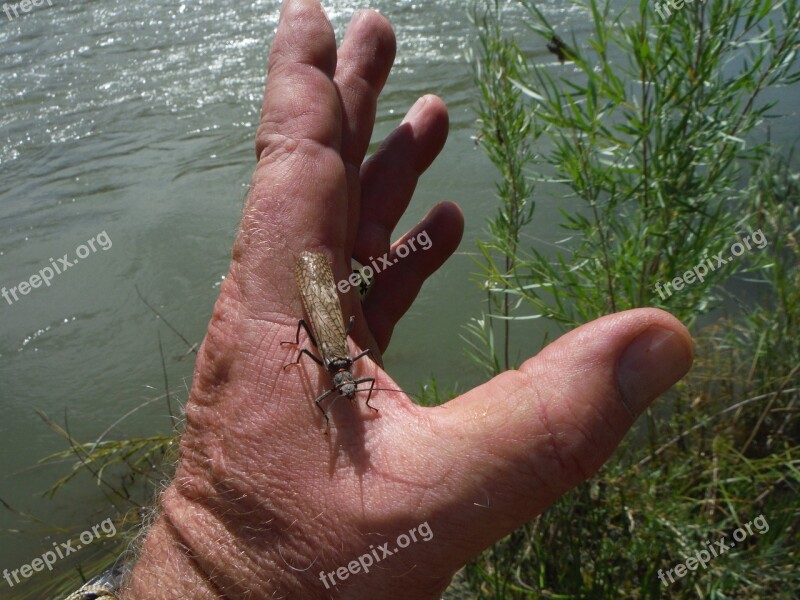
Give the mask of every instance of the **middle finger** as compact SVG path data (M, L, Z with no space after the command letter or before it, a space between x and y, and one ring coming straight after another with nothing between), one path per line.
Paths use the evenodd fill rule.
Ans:
M339 51L334 82L340 95L342 106L342 141L341 154L345 166L349 200L348 219L350 224L346 248L351 250L358 227L360 192L359 172L371 138L374 124L378 97L386 81L395 57L396 40L389 22L380 14L372 10L362 10L355 14L350 23Z

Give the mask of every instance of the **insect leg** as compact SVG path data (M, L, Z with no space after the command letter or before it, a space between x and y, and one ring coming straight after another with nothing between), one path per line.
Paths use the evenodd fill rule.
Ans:
M283 368L285 369L290 366L299 364L301 358L304 354L308 356L318 364L324 368L325 366L322 360L313 354L307 349L303 348L299 353L296 361L286 364Z
M337 388L333 388L327 391L318 397L315 401L316 406L322 413L324 417L326 422L326 426L325 431L327 433L329 426L329 418L327 412L321 405L322 401L333 393L337 391Z
M363 377L353 381L356 386L361 383L370 382L370 387L368 392L368 396L366 401L366 405L377 413L379 411L369 403L373 389L375 385L375 378L371 377Z
M363 351L351 359L352 364L353 363L359 359L366 355L370 355L371 358L372 353L370 349L368 349Z
M368 395L366 402L366 405L374 411L378 412L378 409L374 408L369 402L375 383L375 378L371 377L364 377L358 379L354 382L357 386L360 383L369 382L371 383ZM353 357L352 361L353 363L359 359L367 355L371 356L372 353L370 349L366 349L354 357Z
M305 330L312 344L316 349L317 343L315 338L313 334L304 319L300 319L298 322L295 341L284 341L280 342L281 345L286 344L290 344L299 345L299 335L301 327Z

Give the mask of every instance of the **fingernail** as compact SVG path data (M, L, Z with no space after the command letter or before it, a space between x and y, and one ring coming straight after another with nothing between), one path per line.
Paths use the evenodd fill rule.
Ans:
M692 363L692 352L675 332L659 327L653 327L646 330L631 342L618 361L617 372L618 382L626 408L636 417L644 411L654 398L668 389L688 371Z
M410 121L418 115L424 108L427 104L429 100L428 94L417 100L408 112L401 123L402 124Z

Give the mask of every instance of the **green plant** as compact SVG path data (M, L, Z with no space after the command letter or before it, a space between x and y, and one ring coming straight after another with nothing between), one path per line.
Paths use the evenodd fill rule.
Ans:
M509 354L510 334L510 315L513 308L509 291L513 286L511 280L517 268L517 258L521 231L532 220L534 208L531 198L534 189L524 171L532 159L531 145L541 132L534 126L524 102L523 94L514 83L528 74L527 65L517 43L502 36L498 19L499 3L495 0L492 10L481 14L476 4L471 16L474 24L479 24L478 33L481 50L481 59L475 63L475 80L481 96L478 112L481 125L478 141L501 175L497 185L497 195L500 205L497 215L488 223L490 238L488 242L478 241L478 248L485 263L476 262L483 270L484 282L491 314L473 322L469 331L482 342L473 346L473 358L492 376L512 366ZM502 366L495 350L491 319L500 319L502 323ZM499 263L494 261L495 253L501 257ZM486 346L491 350L487 353L481 352Z
M502 319L506 341L510 327L524 318L545 318L566 330L609 312L644 306L661 306L693 328L698 343L695 369L647 418L648 444L627 441L601 472L467 566L456 583L463 598L714 598L791 597L800 584L793 557L800 547L798 515L800 476L800 437L798 418L800 347L795 340L800 312L800 187L797 176L769 143L762 124L776 105L760 99L765 89L797 83L796 51L800 44L798 2L723 0L688 5L664 21L646 1L620 8L594 0L576 3L593 25L589 38L562 41L532 0L523 0L531 30L569 61L570 70L527 60L519 46L505 36L499 4L489 1L472 9L478 31L479 138L504 182L497 186L501 215L490 223L491 240L479 243L481 276L489 295L488 313L468 325L469 354L479 366L492 373L502 366L493 324ZM570 234L553 252L519 244L532 211L518 229L504 215L516 204L533 211L532 198L515 196L514 190L533 191L515 182L520 178L560 187L560 226ZM706 569L664 585L658 576L710 541L719 539L762 513L771 529L710 563ZM689 271L707 256L728 255L732 243L759 228L769 241L767 249L747 253L671 295L658 294L655 286ZM737 299L745 272L758 297ZM712 320L710 311L726 300L726 313Z

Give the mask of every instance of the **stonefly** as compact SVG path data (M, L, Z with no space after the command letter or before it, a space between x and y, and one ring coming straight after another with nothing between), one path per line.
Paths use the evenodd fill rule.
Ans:
M306 314L309 320L311 327L301 318L298 323L295 341L285 341L280 344L299 344L300 329L304 328L312 344L321 353L321 359L304 347L299 353L297 360L284 366L284 370L293 365L297 365L304 354L308 356L327 371L332 377L334 386L316 399L315 404L326 419L326 432L329 424L328 413L320 403L338 390L340 396L345 396L352 400L358 389L358 384L370 382L370 386L366 403L370 409L377 411L369 402L375 383L375 378L371 377L354 378L351 371L353 363L364 356L372 352L368 349L350 359L347 344L347 339L355 319L352 315L345 330L343 315L330 266L323 254L305 251L297 259L295 273L296 279Z

